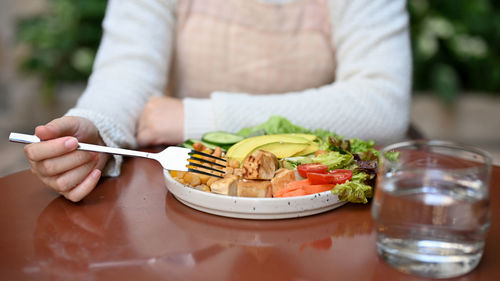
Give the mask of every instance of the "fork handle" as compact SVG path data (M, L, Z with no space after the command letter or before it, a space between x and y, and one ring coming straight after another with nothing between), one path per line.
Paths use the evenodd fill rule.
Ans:
M97 145L78 142L78 150L98 152L127 156L140 157L148 158L152 158L154 153L151 153L133 150L124 149L104 146ZM9 138L10 142L25 143L27 144L32 143L36 143L41 141L37 136L33 135L24 134L18 133L10 133Z

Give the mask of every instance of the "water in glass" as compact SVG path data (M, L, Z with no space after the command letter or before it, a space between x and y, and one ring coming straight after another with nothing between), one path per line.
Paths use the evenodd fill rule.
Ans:
M477 266L482 256L486 234L490 224L488 190L483 180L476 176L481 174L480 167L476 173L472 167L466 175L441 169L399 169L379 175L383 177L379 182L372 208L372 212L377 232L377 249L381 257L391 265L404 272L435 278L447 278L462 275L470 271Z

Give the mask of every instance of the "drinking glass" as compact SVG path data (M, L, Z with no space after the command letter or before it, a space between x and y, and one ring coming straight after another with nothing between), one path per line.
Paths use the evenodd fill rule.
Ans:
M489 185L491 166L491 158L484 152L478 149L444 141L431 140L427 141L408 141L387 146L381 150L375 197L372 206L372 215L375 223L377 239L377 252L390 265L403 272L434 278L447 278L459 276L468 273L477 266L482 256L486 235L490 225L489 196Z

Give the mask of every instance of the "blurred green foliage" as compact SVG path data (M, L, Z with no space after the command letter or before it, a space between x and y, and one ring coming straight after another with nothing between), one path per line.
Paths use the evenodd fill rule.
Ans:
M411 34L414 62L414 88L418 91L432 91L436 93L446 102L450 103L456 100L457 96L462 90L500 94L500 0L408 0L408 6L411 18Z
M29 47L28 54L21 63L22 70L40 75L42 79L42 92L46 99L51 99L59 82L85 81L91 73L92 65L100 40L102 32L101 25L107 3L103 0L48 0L49 6L46 12L36 16L19 20L17 26L17 39Z
M411 35L414 60L414 88L418 91L431 91L437 93L444 101L453 102L459 93L463 90L495 93L500 95L500 0L408 0L412 30ZM53 94L57 83L71 81L85 81L89 76L102 32L101 25L106 5L106 0L49 0L50 8L41 15L20 20L18 26L18 40L29 47L29 54L22 62L21 69L41 75L43 83L44 93L49 97Z

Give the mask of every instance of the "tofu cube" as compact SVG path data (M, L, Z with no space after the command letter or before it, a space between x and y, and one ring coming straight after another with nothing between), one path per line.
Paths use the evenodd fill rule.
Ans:
M242 177L245 179L266 180L271 180L274 176L274 174L279 164L277 159L275 155L269 152L261 150L257 150L254 152L245 159L242 165L243 171Z
M233 196L237 196L238 192L237 193L238 185L238 177L234 175L229 175L221 179L217 180L211 184L210 188L213 193L221 194L226 195Z
M273 196L286 187L287 184L296 180L295 174L294 170L290 170L285 168L280 168L280 169L276 171L274 178L271 180L272 188L272 192Z
M271 182L266 180L247 180L243 179L238 181L237 192L238 196L243 197L262 197L260 198L268 197L272 197L272 193Z

